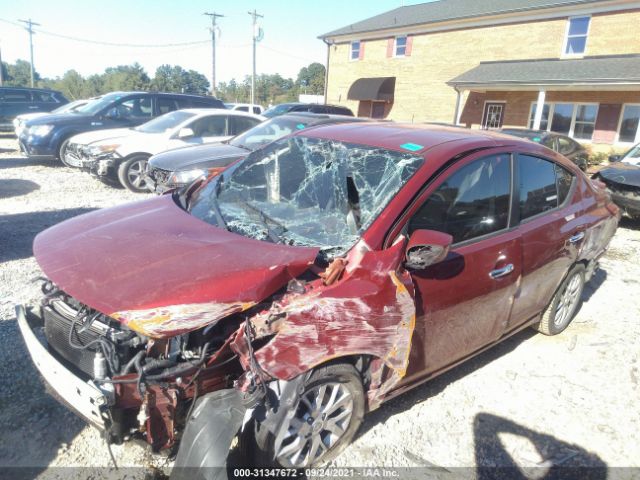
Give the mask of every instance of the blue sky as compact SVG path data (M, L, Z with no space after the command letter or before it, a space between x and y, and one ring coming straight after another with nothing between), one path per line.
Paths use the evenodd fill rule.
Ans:
M217 81L240 79L251 72L251 18L247 12L256 8L264 17L261 21L265 36L258 49L257 62L258 73L279 73L286 77L295 77L300 68L314 61L326 63L326 47L316 36L399 6L403 0L301 0L294 2L289 0L233 1L192 0L181 2L174 0L114 0L110 2L90 0L0 0L0 19L13 21L30 18L39 23L44 31L98 41L135 44L164 44L206 40L210 38L208 28L211 20L202 13L214 11L226 15L219 21L220 33L217 51ZM101 72L109 66L139 62L152 76L156 67L164 63L178 64L188 69L194 69L210 77L211 67L211 49L209 43L185 47L151 48L102 46L63 39L41 33L34 35L34 63L41 76L55 77L72 68L84 75ZM29 60L27 31L0 20L0 45L3 61L13 62L19 58ZM405 0L405 4L421 2Z

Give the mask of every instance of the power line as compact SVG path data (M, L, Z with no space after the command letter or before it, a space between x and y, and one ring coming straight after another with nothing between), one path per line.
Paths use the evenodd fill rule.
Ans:
M190 46L209 43L210 40L202 40L185 42L181 42L162 44L144 44L122 43L108 42L89 39L56 33L41 29L33 29L34 32L68 40L92 44L114 47L145 48L162 48L173 47ZM0 18L0 21L16 26L23 27L20 24L6 19ZM39 24L33 23L34 26Z

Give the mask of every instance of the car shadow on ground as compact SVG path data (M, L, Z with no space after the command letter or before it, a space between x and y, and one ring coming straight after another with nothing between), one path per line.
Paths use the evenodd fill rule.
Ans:
M0 263L13 260L27 258L32 255L32 246L33 240L37 234L49 227L72 217L95 210L92 208L74 208L68 209L22 213L18 214L0 215L0 237L1 241L0 256Z
M474 419L474 448L477 480L507 479L522 480L533 478L549 480L554 479L586 479L595 480L607 478L607 464L595 454L575 444L568 443L548 434L538 432L505 418L487 413L478 413Z
M49 395L27 351L15 320L0 321L0 411L0 429L2 433L0 443L0 478L34 478L48 466L57 456L60 449L66 448L85 427L86 423ZM20 372L19 376L13 372Z
M37 183L29 180L17 179L0 179L0 200L7 198L25 195L39 189L40 185Z
M619 228L624 228L637 231L640 230L640 219L627 217L628 216L623 216L620 220L619 224Z
M10 169L15 168L22 168L27 167L34 166L57 167L63 165L59 162L54 160L42 159L34 159L26 157L21 157L17 156L13 157L0 158L0 170Z

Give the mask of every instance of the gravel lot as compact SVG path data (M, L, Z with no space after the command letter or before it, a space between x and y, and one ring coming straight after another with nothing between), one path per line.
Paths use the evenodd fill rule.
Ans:
M624 218L602 266L584 293L584 303L575 321L562 335L547 338L527 330L464 365L395 400L368 416L354 443L334 462L335 466L390 466L431 467L430 472L442 478L486 478L481 467L517 465L527 477L541 478L552 465L601 467L590 471L598 478L632 478L640 472L615 467L640 467L640 295L640 225ZM15 139L4 137L0 139L0 466L35 466L33 476L69 475L70 471L49 468L61 466L95 467L98 479L111 464L106 447L98 432L87 426L46 394L20 338L13 310L14 303L36 301L40 295L37 284L31 281L41 274L30 250L34 235L49 226L84 212L146 197L106 186L86 175L50 162L31 161L17 153ZM112 447L119 465L144 467L127 472L128 478L148 476L168 468L169 462L135 444ZM90 476L85 469L79 477Z

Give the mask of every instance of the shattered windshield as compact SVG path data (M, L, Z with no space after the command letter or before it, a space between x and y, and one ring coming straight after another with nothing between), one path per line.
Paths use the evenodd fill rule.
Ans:
M393 197L420 167L424 160L421 156L373 147L302 136L295 136L276 141L265 148L254 152L236 167L229 170L195 194L190 206L191 213L198 218L244 236L266 241L291 245L318 247L327 259L344 253L351 248Z

